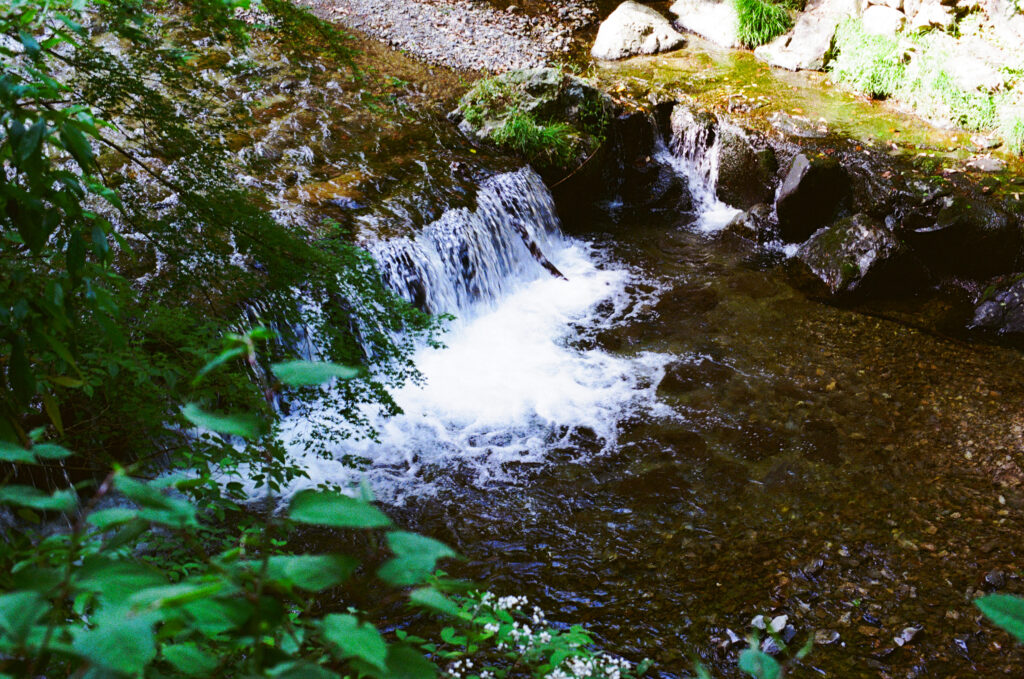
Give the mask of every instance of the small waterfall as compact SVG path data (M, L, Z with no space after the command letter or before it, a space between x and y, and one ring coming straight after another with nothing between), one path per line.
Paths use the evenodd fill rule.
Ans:
M655 157L662 162L668 163L680 174L686 178L698 213L697 227L702 231L713 232L722 228L740 212L727 205L717 197L717 185L721 152L721 136L718 132L722 124L712 113L696 112L684 105L676 105L671 112L671 136L667 141L660 138L656 141Z
M346 487L367 480L381 500L398 505L412 497L513 482L548 462L550 453L582 459L615 446L620 419L658 408L655 393L668 358L657 354L618 357L588 342L581 348L575 341L618 325L655 297L639 290L632 273L606 260L595 247L562 234L551 194L532 168L491 176L479 186L475 209L453 208L413 237L368 244L388 284L411 302L432 313L455 313L442 349L422 346L413 358L424 379L406 384L392 393L403 414L391 417L368 405L360 411L378 437L344 437L319 450L310 443L332 439L338 403L329 396L292 411L281 423L281 441L309 475L288 485L291 491L327 483ZM577 439L591 442L581 448L574 444Z
M462 316L481 304L491 304L505 296L515 283L547 274L544 269L551 266L545 255L562 241L553 199L538 174L528 167L489 178L479 187L476 209L463 208L450 210L414 237L389 240L371 245L370 249L379 264L386 283L413 304L430 313L457 313Z

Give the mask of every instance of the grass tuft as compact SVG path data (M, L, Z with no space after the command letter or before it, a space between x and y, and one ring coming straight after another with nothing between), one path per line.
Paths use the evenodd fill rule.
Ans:
M754 48L767 43L786 32L792 25L792 20L786 8L778 4L764 0L734 0L739 19L737 30L737 37L742 44L750 48Z
M1005 119L1000 127L1000 134L1008 150L1019 155L1024 155L1024 113L1009 116Z
M554 164L564 164L572 161L573 149L572 128L564 123L540 124L530 113L516 110L511 112L502 126L494 130L491 135L492 140L499 145L510 149L527 158L543 158Z
M867 34L858 20L848 19L838 27L835 36L835 56L829 63L829 69L835 79L875 98L888 98L898 91L906 77L906 51L898 37Z

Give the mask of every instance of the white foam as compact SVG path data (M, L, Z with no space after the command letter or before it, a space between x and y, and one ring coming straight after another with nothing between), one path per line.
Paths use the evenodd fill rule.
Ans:
M578 326L592 330L622 318L637 301L627 291L630 275L624 270L599 266L592 247L566 238L548 257L567 276L565 280L547 275L522 281L503 299L463 321L457 320L445 337L446 349L419 349L414 361L426 379L422 385L408 384L393 395L405 414L386 420L368 413L380 433L380 443L352 440L333 452L333 461L304 453L305 443L321 425L315 409L285 421L282 434L291 452L311 477L293 485L292 490L323 483L352 484L366 478L382 500L396 505L413 496L433 493L456 478L477 486L511 480L533 464L543 462L573 428L589 428L608 446L615 441L617 424L625 415L640 408L656 408L654 391L668 357L649 354L631 358L611 355L597 348L574 348ZM369 459L366 469L354 469L339 460L346 454Z

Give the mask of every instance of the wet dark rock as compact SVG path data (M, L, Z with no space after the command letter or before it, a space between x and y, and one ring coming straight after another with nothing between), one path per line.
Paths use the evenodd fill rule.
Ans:
M825 285L832 294L849 294L874 284L876 289L887 275L891 277L903 249L896 238L883 224L863 213L859 213L818 230L798 249L797 256Z
M752 206L746 211L738 214L723 228L723 233L729 234L762 244L778 240L778 232L773 217L771 206L765 203L759 203Z
M729 380L733 374L733 369L702 357L693 362L681 361L669 365L663 378L658 387L658 394L680 394L704 387L713 387Z
M1017 336L1024 336L1024 277L999 289L993 289L976 308L971 326L976 329L982 329L1002 335Z
M1019 263L1022 238L1016 218L994 207L984 200L958 196L945 198L932 223L919 219L911 225L906 238L921 259L933 270L941 273L983 277L993 276L1010 271Z
M718 128L719 144L719 160L716 190L718 198L729 205L745 210L759 203L767 203L772 199L774 190L774 179L778 166L774 151L771 147L765 145L758 150L745 133L737 127L723 125Z
M849 178L845 170L835 159L827 157L811 159L800 153L793 160L790 170L779 189L775 204L780 235L785 242L802 242L817 230L833 220L848 201L850 192Z

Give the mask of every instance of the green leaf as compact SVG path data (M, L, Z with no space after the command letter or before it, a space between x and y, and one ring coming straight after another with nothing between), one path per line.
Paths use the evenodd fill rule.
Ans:
M271 365L274 374L285 384L291 386L306 386L322 384L336 378L346 380L357 377L360 373L358 369L327 362L299 361L300 360L281 363Z
M748 648L741 652L739 658L739 669L758 679L779 679L781 672L781 668L778 662L771 656L758 650Z
M246 347L242 346L238 346L223 350L218 356L211 360L198 372L193 380L193 384L197 384L204 376L221 365L233 359L246 355L247 351Z
M19 31L20 40L25 49L26 52L29 56L34 57L40 53L41 49L40 45L33 36L25 31Z
M115 479L115 487L140 507L138 518L175 528L198 525L196 518L196 508L187 501L167 495L151 485L123 475L118 475Z
M150 615L139 615L125 609L104 608L93 620L94 628L77 632L71 646L78 653L100 667L116 672L133 675L141 674L145 668L156 656L153 627L157 617Z
M0 630L2 630L18 641L22 641L27 637L32 626L50 610L51 606L39 593L32 591L16 591L0 596Z
M72 452L61 446L54 444L37 444L30 450L36 457L44 459L63 459L71 456Z
M394 644L389 648L387 660L388 679L434 679L437 675L437 668L423 656L421 652L404 644Z
M245 438L256 438L263 432L259 419L250 414L238 415L222 415L205 412L194 403L189 403L182 410L183 415L196 426L205 428L218 433L233 435Z
M206 677L213 675L219 664L216 658L203 650L193 643L181 643L163 647L161 652L164 659L179 672L187 676Z
M401 531L388 533L388 543L396 557L383 565L378 571L378 576L385 581L398 586L414 585L422 582L435 570L437 559L457 557L455 552L439 541L412 533Z
M448 616L457 616L460 609L453 601L432 587L423 587L412 591L409 596L411 602L416 605L430 609Z
M71 511L77 505L77 498L73 491L69 490L58 491L51 495L32 487L17 485L9 485L0 489L0 504L6 504L40 510Z
M301 523L343 528L374 528L390 526L391 522L387 516L374 506L339 493L324 491L305 490L296 494L292 500L288 514L292 520Z
M86 557L80 567L76 569L73 584L76 591L92 592L111 602L121 603L141 590L166 585L167 581L157 569L143 564L115 558L97 555Z
M93 154L91 146L83 134L74 123L68 121L61 125L60 132L60 136L64 146L72 155L82 169L88 171L93 161Z
M355 558L345 555L281 555L269 557L267 575L271 580L310 591L320 591L341 583L351 575L359 564ZM259 562L251 562L252 566L257 566Z
M0 440L0 461L14 463L35 463L36 459L30 450L24 448L19 445Z
M387 669L386 662L388 650L384 640L373 625L359 621L356 617L348 614L332 614L325 617L321 623L322 636L336 648L335 654L340 658L359 658L382 671Z
M266 676L276 679L340 679L340 675L321 666L307 661L289 661L275 666L267 671Z
M109 508L91 513L86 519L89 523L104 531L131 521L137 518L138 513L135 509L121 508Z
M973 602L989 620L1016 638L1019 642L1024 643L1024 598L1001 594L992 594L977 599Z

